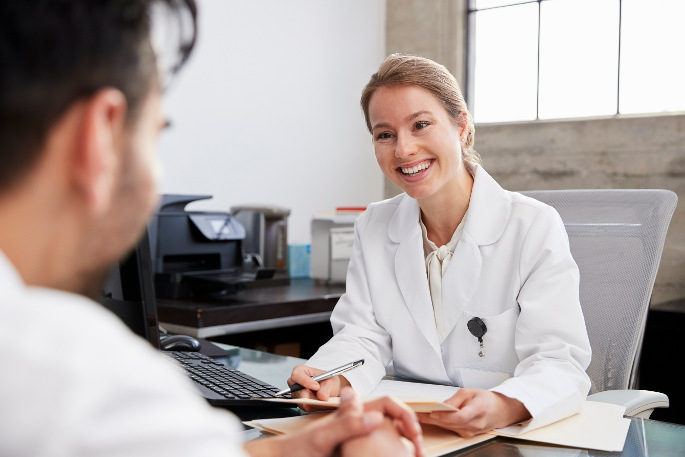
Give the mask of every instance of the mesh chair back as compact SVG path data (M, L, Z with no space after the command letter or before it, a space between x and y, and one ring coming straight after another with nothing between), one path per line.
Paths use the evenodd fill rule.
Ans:
M650 299L660 260L668 227L677 202L677 194L666 190L620 190L598 189L590 190L528 191L522 193L554 207L560 214L568 233L571 251L580 271L580 300L592 349L592 360L587 372L592 382L590 394L607 390L636 388L637 380L636 374Z

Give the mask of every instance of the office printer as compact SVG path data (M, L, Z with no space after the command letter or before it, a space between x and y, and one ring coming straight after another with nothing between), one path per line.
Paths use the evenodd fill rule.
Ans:
M263 268L253 262L251 257L244 253L243 244L246 234L244 227L235 217L226 212L187 211L185 206L194 201L212 198L212 195L163 195L160 205L150 225L150 237L157 296L163 298L203 298L221 296L239 291L247 284L258 279L269 278L273 276L275 270Z

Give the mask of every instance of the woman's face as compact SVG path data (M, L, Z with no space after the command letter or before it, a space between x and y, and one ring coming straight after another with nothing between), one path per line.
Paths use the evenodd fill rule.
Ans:
M466 133L463 126L456 125L452 118L434 95L427 90L417 86L404 85L378 88L369 101L369 117L372 128L373 141L376 158L384 175L409 195L419 201L443 197L450 198L451 189L456 191L458 182L464 171L461 150L461 135Z

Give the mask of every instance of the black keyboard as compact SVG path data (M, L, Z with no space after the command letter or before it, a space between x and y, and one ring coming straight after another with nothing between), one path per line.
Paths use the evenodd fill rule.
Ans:
M276 397L276 394L280 389L246 374L239 370L231 368L207 356L197 352L165 351L164 354L170 357L183 366L190 378L194 381L200 392L211 405L228 407L239 406L246 406L293 407L293 404L263 401L268 398L290 398L289 394Z

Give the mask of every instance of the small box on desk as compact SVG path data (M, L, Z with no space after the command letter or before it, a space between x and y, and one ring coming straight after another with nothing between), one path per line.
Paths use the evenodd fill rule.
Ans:
M345 283L347 270L354 240L354 224L361 211L351 211L327 215L317 215L312 220L311 269L311 278L332 283Z
M288 276L291 278L308 278L310 274L311 262L311 245L307 244L288 244Z

